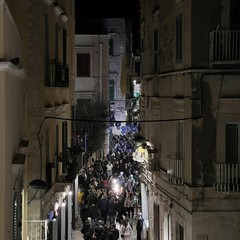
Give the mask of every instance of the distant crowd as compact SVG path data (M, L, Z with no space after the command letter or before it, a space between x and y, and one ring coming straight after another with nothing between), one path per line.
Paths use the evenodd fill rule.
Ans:
M114 147L107 156L100 159L96 159L90 157L85 167L79 172L78 181L79 186L78 197L78 203L80 216L83 223L83 227L81 231L85 240L90 240L94 239L103 240L101 239L107 240L130 239L133 234L134 227L137 233L137 239L140 240L143 226L143 219L141 213L141 198L139 172L140 174L140 167L138 163L133 161L131 151L127 151L127 139L123 136L115 136L113 140L114 144L113 145Z

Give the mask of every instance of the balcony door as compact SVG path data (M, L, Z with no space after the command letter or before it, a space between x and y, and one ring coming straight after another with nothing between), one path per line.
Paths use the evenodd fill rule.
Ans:
M160 229L159 214L160 216L159 209L159 205L155 203L154 204L154 210L153 208L154 212L154 240L160 240Z
M237 123L227 123L226 126L226 163L229 164L238 164L240 163L239 158L239 124Z

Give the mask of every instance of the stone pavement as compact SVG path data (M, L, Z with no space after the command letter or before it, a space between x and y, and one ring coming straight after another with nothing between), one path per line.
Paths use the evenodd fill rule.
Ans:
M83 236L81 232L82 226L82 222L80 218L78 217L76 222L76 226L75 230L72 231L72 240L84 240ZM131 240L135 240L137 239L136 226L136 220L134 219L130 219L131 224L132 222L133 228L133 235L128 239ZM121 239L120 237L119 239Z

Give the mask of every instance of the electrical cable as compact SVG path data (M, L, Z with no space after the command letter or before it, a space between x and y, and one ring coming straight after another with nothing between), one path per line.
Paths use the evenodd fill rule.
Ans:
M192 120L196 120L202 118L202 116L193 117L183 118L165 119L146 120L113 120L115 121L109 120L90 119L80 119L70 118L58 117L46 116L48 117L44 117L41 123L38 133L38 139L40 151L40 180L42 177L42 147L40 139L40 136L41 130L45 121L45 120L50 119L60 120L76 122L85 122L85 126L87 122L96 123L139 123L143 123L166 122L177 121ZM27 204L31 203L31 202L35 197L39 189L38 188L32 197L28 202Z
M58 117L54 117L48 116L43 119L44 122L47 119L54 119L58 120L73 121L82 122L103 123L118 123L116 122L125 123L130 123L128 122L137 123L142 123L163 122L179 121L190 120L195 120L200 119L203 117L201 116L192 117L182 118L164 119L160 119L142 120L108 120L90 119L80 119L70 118Z

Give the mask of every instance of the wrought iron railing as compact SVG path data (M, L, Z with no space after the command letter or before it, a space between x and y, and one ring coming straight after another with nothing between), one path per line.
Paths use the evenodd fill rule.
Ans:
M53 60L51 61L50 61L47 67L47 72L46 77L45 86L52 87L68 87L69 85L69 69L68 65L60 63L58 60Z
M232 192L239 192L240 190L240 168L239 164L229 164L221 163L217 164L216 165L216 180L215 187L217 191L227 192L231 191Z
M24 224L26 224L27 236L27 240L47 240L47 235L48 227L47 220L27 220L29 221L24 221Z
M177 185L179 186L183 184L183 160L175 159L169 159L168 164L167 173L167 177L168 181L172 184Z
M209 33L210 47L210 62L219 64L224 63L232 64L233 63L240 62L240 31L213 31Z

